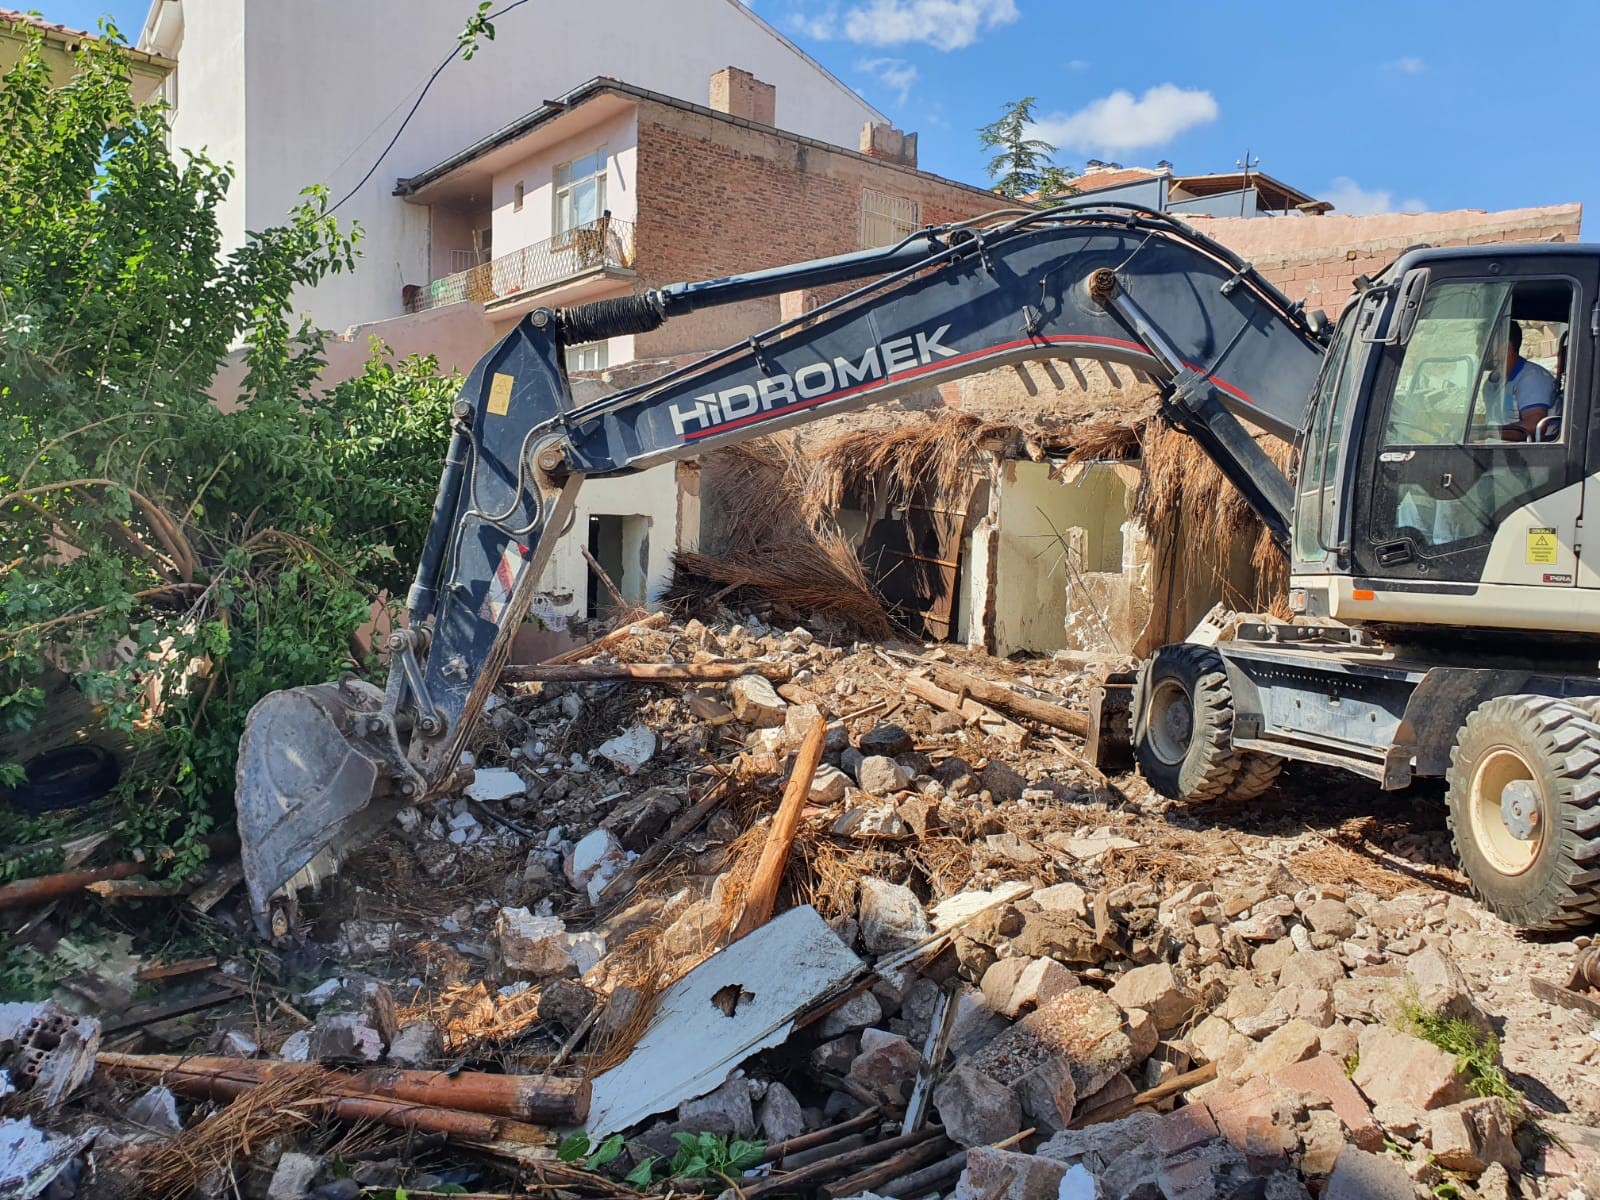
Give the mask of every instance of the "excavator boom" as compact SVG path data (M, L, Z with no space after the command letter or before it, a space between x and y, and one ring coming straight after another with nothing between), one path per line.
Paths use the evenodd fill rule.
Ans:
M920 231L896 246L653 291L564 310L533 310L473 368L455 405L452 434L431 525L408 603L409 625L389 639L392 667L386 691L352 680L273 694L252 712L238 760L238 817L251 902L264 929L270 899L380 827L399 808L439 794L448 786L586 476L623 475L1012 362L1090 359L1122 364L1157 382L1166 418L1198 441L1281 541L1288 535L1292 489L1243 421L1288 439L1298 436L1325 352L1320 326L1229 251L1169 217L1136 207L1068 207ZM574 404L564 371L564 346L653 329L681 313L779 293L853 283L862 285L805 314L641 386L583 405Z

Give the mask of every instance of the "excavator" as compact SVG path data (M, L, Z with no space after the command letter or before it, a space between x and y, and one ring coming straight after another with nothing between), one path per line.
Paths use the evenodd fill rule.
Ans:
M268 937L291 929L294 890L395 816L448 790L585 479L625 475L997 366L1050 358L1103 360L1132 368L1158 384L1161 417L1197 442L1258 515L1290 561L1289 620L1243 614L1161 648L1141 664L1130 688L1129 736L1139 769L1159 794L1197 804L1258 799L1287 762L1316 764L1374 780L1381 794L1442 777L1455 852L1479 899L1522 930L1568 930L1600 919L1600 555L1583 556L1585 502L1600 486L1600 422L1590 422L1600 324L1600 247L1530 243L1411 249L1357 289L1336 324L1286 297L1246 261L1171 216L1137 206L1082 203L920 229L895 245L567 307L534 309L473 368L460 393L428 533L406 603L409 620L390 636L387 687L355 677L271 694L255 705L240 743L237 814L251 908ZM826 303L651 381L579 405L566 378L563 347L652 330L682 314L801 289L826 289ZM1540 358L1553 363L1554 398L1524 421L1510 379ZM1294 442L1296 470L1284 471L1260 445L1254 429Z

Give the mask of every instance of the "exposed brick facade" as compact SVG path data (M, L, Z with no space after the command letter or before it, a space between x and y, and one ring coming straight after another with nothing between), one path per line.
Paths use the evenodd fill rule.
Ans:
M975 217L1000 206L994 194L843 148L829 147L779 131L643 100L638 104L637 185L639 197L636 269L646 287L679 280L715 277L861 249L863 199L866 190L915 204L917 226ZM671 354L721 343L779 318L777 298L673 320L660 331L635 340L639 356Z
M1373 276L1405 250L1416 245L1455 246L1508 242L1578 242L1582 205L1570 204L1495 212L1471 210L1401 214L1240 219L1195 217L1188 220L1201 232L1223 243L1256 267L1291 298L1336 317L1348 302L1357 276Z

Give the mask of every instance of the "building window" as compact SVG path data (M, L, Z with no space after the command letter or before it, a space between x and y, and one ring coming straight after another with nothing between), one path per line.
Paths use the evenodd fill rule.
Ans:
M607 208L607 148L602 146L591 153L556 167L554 173L554 230L558 235L597 220Z
M586 372L595 372L605 369L608 365L608 341L602 340L596 342L570 347L566 351L566 366L569 373Z
M525 195L525 183L519 182L515 185L514 194L513 210L518 212L523 211Z
M861 224L861 248L868 249L898 243L920 226L919 205L914 201L864 187L862 201Z

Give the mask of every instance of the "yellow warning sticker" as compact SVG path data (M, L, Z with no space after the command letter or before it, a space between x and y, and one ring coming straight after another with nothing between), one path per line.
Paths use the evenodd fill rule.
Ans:
M1559 547L1554 528L1530 527L1527 534L1527 563L1537 565L1552 565L1558 562Z
M487 408L488 412L495 415L507 415L509 408L514 380L512 375L501 373L495 373L492 379Z

